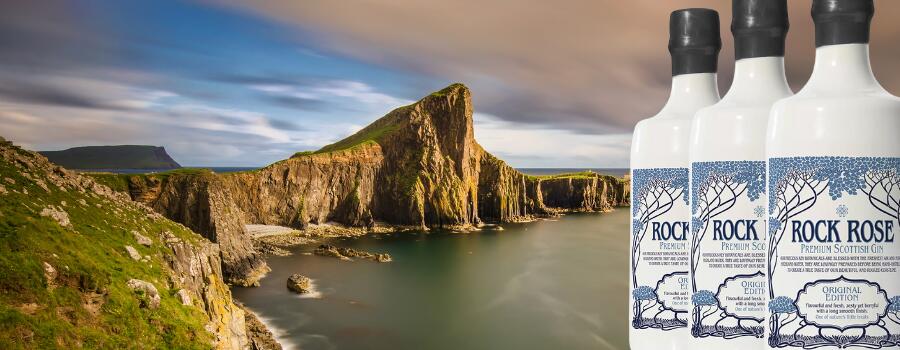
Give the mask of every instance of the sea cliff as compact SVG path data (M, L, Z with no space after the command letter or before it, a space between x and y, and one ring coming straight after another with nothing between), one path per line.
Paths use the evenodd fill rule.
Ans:
M243 228L247 224L281 225L301 229L310 224L337 222L348 226L371 227L375 222L423 228L470 229L487 222L514 222L565 212L610 210L614 207L628 205L627 181L593 173L581 173L570 176L536 177L523 174L487 152L474 139L471 91L462 84L453 84L410 105L398 108L347 138L314 152L304 152L256 171L222 174L200 171L153 175L127 175L127 191L133 199L148 205L167 217L199 232L222 247L225 274L229 282L240 285L252 285L268 269Z

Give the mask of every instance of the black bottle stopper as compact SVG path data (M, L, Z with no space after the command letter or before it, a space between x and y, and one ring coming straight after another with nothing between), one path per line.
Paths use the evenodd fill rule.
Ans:
M862 43L868 43L870 36L870 27L874 12L874 0L814 0L812 7L812 16L815 23L816 39L816 47L845 44Z
M783 57L785 53L785 42L789 27L789 23L787 7L787 0L733 0L733 18L731 29L735 39L735 54L737 60L758 57Z
M694 8L674 11L670 17L670 33L669 48L672 58L672 76L685 74L702 73L713 73L717 72L718 55L721 49L720 24L718 12L710 9Z

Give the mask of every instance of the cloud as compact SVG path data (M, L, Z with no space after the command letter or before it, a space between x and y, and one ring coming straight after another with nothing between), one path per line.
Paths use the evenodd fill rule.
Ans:
M250 88L263 93L264 98L284 106L301 110L323 110L330 106L332 111L348 108L348 102L366 106L368 111L373 109L386 112L398 106L409 104L413 101L397 97L377 91L374 87L360 81L346 80L303 79L299 80L283 80L258 78L242 79L242 83L248 83Z
M343 1L304 1L270 0L264 1L218 0L213 2L248 11L291 25L303 32L311 32L321 39L309 42L320 47L319 52L337 53L376 64L467 83L473 88L477 109L509 121L600 134L629 132L637 121L656 113L667 98L670 72L667 45L667 20L670 12L678 7L711 7L719 10L723 20L722 33L726 46L722 53L720 82L724 93L733 75L733 51L729 32L730 2L718 0L685 0L676 4L654 0L566 0L546 2L490 1L465 0L446 2L407 0ZM900 41L900 22L892 20L890 14L900 12L900 1L879 1L873 33L873 60L883 84L892 91L900 92L900 72L894 63L899 52L894 43ZM811 0L792 1L790 3L792 24L787 61L789 79L796 90L802 86L811 71L814 48L812 25L809 13Z
M575 168L600 166L614 168L627 168L629 163L629 152L631 141L631 133L626 133L599 135L591 135L563 129L551 129L523 128L491 115L476 112L475 137L486 150L518 167L535 168Z
M35 75L33 81L36 86L55 86L65 93L79 92L79 97L92 103L54 103L52 98L22 98L24 92L12 97L0 90L0 127L5 137L19 144L33 149L50 150L85 145L148 144L165 146L180 163L188 165L262 165L285 158L299 150L318 148L345 134L342 126L316 128L312 131L291 121L274 118L262 113L234 108L226 108L208 105L167 91L154 90L102 80L54 76L50 77ZM42 96L43 88L27 89L37 91L33 95Z

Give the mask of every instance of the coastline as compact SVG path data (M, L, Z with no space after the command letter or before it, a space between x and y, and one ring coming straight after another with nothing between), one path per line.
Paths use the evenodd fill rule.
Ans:
M468 231L464 234L445 229L432 229L427 232L419 231L411 236L391 234L402 231L382 229L378 232L366 232L359 228L329 228L329 234L316 236L309 232L297 232L273 237L300 237L308 240L289 246L290 256L265 256L266 261L273 265L273 272L258 288L234 288L236 299L254 306L253 312L270 317L262 320L286 349L299 345L303 348L324 348L319 337L327 337L329 344L362 344L367 335L386 332L403 335L404 339L415 339L416 335L403 333L401 324L410 318L393 318L390 324L374 323L363 326L354 322L336 322L347 317L362 317L370 322L411 301L415 310L429 303L431 293L438 293L423 278L444 279L431 273L452 266L479 272L472 274L451 274L477 280L481 276L496 274L505 278L484 280L480 291L490 290L489 294L475 299L484 301L505 293L514 293L501 304L492 304L492 308L505 308L522 302L522 298L539 298L535 302L548 302L547 310L554 309L556 301L544 298L561 292L554 284L540 284L545 278L561 278L570 288L580 282L568 279L568 273L544 272L554 277L537 277L538 271L575 262L584 262L585 252L596 248L606 252L611 241L618 241L617 234L627 207L616 207L613 211L573 212L551 217L533 217L531 223L504 225L484 224L479 231ZM397 262L385 265L368 262L355 263L316 254L311 250L321 243L365 251L390 253ZM325 295L320 299L303 298L284 289L284 279L297 272L316 280ZM452 249L461 260L449 266L431 258L443 257L449 258L436 250ZM423 274L417 277L423 284L404 285L405 277L398 280L389 280L411 272ZM518 285L529 279L540 292L529 292L511 288L506 284ZM502 254L511 258L501 265L484 265L477 262L496 261L492 254ZM353 340L336 336L342 332L368 330ZM550 246L557 252L580 250L577 254L552 255L560 257L547 260ZM592 293L608 293L610 284L597 284L590 287ZM389 278L388 286L371 289L373 281ZM619 330L603 328L604 338L612 337ZM606 266L611 260L590 260L590 265ZM575 326L596 331L595 325L576 322ZM502 318L485 321L485 325L503 323ZM495 249L502 241L504 246L517 249ZM571 239L590 239L581 243L572 243ZM597 268L583 267L583 274ZM325 227L315 227L317 232L324 231ZM545 314L540 307L534 313ZM298 323L288 321L299 316ZM471 310L481 310L476 304ZM531 246L539 250L529 252ZM531 242L524 247L520 242ZM572 344L587 340L574 340Z

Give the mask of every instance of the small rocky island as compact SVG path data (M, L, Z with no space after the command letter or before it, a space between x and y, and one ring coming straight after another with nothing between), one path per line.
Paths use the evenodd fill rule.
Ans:
M300 152L289 158L255 171L221 174L205 171L180 171L150 175L96 176L98 180L129 194L132 199L147 205L171 220L181 223L217 243L222 249L223 272L230 284L253 286L268 270L263 256L245 230L246 224L277 225L303 230L311 225L335 223L364 230L386 225L418 229L439 228L468 230L486 223L516 222L568 212L608 211L614 207L628 205L629 187L626 180L589 172L569 175L541 177L525 175L484 150L474 139L473 110L470 90L462 84L453 84L410 105L398 108L349 137L314 152Z

